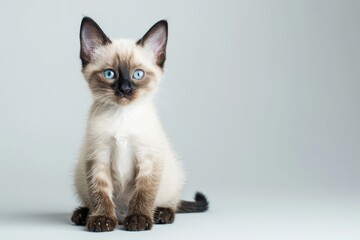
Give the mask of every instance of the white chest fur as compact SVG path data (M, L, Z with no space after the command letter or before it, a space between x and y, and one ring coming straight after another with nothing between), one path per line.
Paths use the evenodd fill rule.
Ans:
M135 153L140 153L147 150L144 146L154 142L159 135L159 126L155 112L153 110L151 105L142 105L135 108L125 108L111 109L90 119L88 131L88 135L91 139L91 142L96 143L94 148L101 161L108 163L113 169L122 187L128 186L128 184L134 177L136 160ZM148 144L143 144L145 142Z
M113 152L117 152L111 157L112 165L115 166L114 172L118 175L118 179L120 180L121 188L123 190L125 190L124 186L128 186L134 177L135 167L135 160L133 147L131 146L131 142L126 138L121 138L117 140L116 141L115 139L116 143L113 147Z

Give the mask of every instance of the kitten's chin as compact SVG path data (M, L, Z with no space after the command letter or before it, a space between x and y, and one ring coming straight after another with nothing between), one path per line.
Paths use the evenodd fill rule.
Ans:
M129 105L132 101L132 100L126 97L117 97L115 101L116 103L117 104L123 106Z

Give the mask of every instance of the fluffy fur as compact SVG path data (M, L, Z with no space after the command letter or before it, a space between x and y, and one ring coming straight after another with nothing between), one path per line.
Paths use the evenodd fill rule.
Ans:
M154 223L171 223L174 219L174 214L181 205L180 197L184 182L184 173L159 120L153 101L153 97L162 76L167 38L167 24L164 20L157 23L139 41L123 40L110 40L93 20L87 17L83 19L80 36L81 42L81 58L83 65L83 76L88 83L93 96L93 102L89 115L85 138L79 160L76 168L75 185L83 207L75 210L72 219L78 225L86 224L89 231L112 231L118 223L123 223L126 230L149 230ZM140 80L133 79L132 74L138 69L144 70L145 76ZM103 72L107 69L111 69L115 72L116 78L112 79L105 78ZM124 81L128 83L132 90L126 92L122 89ZM196 210L206 210L203 205ZM205 204L207 209L207 202L205 197Z

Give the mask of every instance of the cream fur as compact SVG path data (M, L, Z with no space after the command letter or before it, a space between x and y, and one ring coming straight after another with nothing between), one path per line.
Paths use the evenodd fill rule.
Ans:
M96 111L96 104L94 103L88 119L86 134L81 153L76 169L75 182L77 192L84 206L88 206L89 202L88 186L86 176L86 162L94 158L99 161L95 173L96 177L110 184L107 191L120 212L120 217L126 214L126 210L129 199L134 188L136 174L135 165L140 169L139 173L143 176L150 175L154 170L162 172L154 207L169 207L175 210L179 203L184 181L184 174L181 166L162 127L153 102L153 94L162 75L161 69L153 63L153 55L137 46L134 41L124 40L116 40L111 44L98 49L94 55L95 61L87 66L83 71L85 78L88 82L92 72L101 69L105 69L116 55L123 59L132 56L132 65L140 64L154 73L155 78L151 86L151 90L125 107L111 102L107 108Z

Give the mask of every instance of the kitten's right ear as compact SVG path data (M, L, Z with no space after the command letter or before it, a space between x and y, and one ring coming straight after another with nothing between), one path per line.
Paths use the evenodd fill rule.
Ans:
M80 33L80 41L81 47L80 52L80 56L82 63L83 67L85 67L88 63L92 61L92 57L95 49L103 45L105 45L111 43L111 41L105 34L95 21L89 17L84 17L82 20L81 24Z

